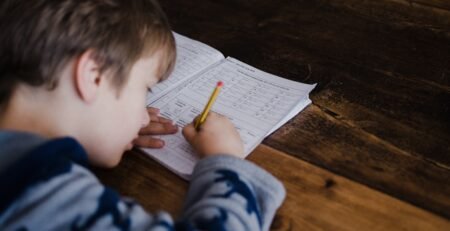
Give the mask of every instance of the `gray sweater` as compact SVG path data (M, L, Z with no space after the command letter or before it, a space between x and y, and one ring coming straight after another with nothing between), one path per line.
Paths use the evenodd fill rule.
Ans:
M175 223L168 213L149 214L140 205L128 198L121 197L113 190L101 184L95 176L89 171L86 152L77 141L71 138L63 138L48 140L32 134L0 130L0 230L218 230L268 230L276 210L281 204L285 196L285 191L281 183L264 170L247 161L225 155L210 157L199 161L192 175L190 185L182 215Z

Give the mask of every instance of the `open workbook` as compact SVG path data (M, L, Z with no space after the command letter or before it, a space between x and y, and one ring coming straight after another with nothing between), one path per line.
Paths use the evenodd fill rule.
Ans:
M173 120L178 126L182 127L191 122L195 117L201 113L218 81L222 81L224 85L214 105L211 110L228 117L237 128L244 143L245 152L247 155L265 138L310 104L309 93L315 86L288 80L262 71L230 57L225 58L219 51L205 44L178 34L174 33L176 42L177 54L175 69L169 78L153 87L147 98L148 106L159 108L162 116ZM177 134L160 136L165 142L165 147L161 149L142 149L149 155L184 179L189 179L198 157L179 131Z

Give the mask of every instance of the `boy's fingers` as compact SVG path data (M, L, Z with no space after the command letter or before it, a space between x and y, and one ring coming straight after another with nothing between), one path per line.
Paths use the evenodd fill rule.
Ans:
M173 124L173 121L169 119L167 119L163 117L158 116L158 121L161 123L168 123Z
M163 117L153 114L149 114L151 122L167 123L173 124L173 121L169 119L167 119Z
M214 112L211 111L206 118L206 120L211 121L223 120L225 117L222 115L218 113Z
M147 110L148 113L152 115L159 115L160 111L158 108L150 107L148 107Z
M197 125L197 121L200 120L201 116L202 115L197 115L194 119L192 123L190 123L194 126L196 123Z
M149 136L140 136L133 141L134 144L141 147L150 148L160 148L164 147L165 144L163 140L159 139Z
M152 122L159 122L159 116L157 115L151 114L149 113L151 123Z
M149 125L143 128L139 131L139 135L157 135L172 134L177 132L178 131L178 127L177 126L170 123L162 123L154 122L152 121Z
M194 125L195 124L191 123L187 125L183 128L182 133L186 140L191 143L191 142L195 136L196 132L195 127L194 129Z

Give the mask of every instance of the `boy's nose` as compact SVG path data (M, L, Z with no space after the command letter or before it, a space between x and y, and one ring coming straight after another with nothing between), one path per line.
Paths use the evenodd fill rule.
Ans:
M150 122L150 117L147 110L144 110L144 113L142 123L142 127L146 127Z

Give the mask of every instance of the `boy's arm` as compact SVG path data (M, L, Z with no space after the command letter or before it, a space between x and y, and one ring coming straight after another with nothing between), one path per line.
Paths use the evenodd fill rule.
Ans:
M268 230L276 210L280 205L285 196L284 188L274 177L262 169L247 161L227 155L219 155L206 158L200 161L194 171L183 214L179 222L174 225L172 218L169 214L162 212L155 214L148 214L141 206L129 199L120 197L115 191L103 186L86 170L74 165L70 174L55 178L51 187L53 192L51 197L46 197L44 207L50 208L49 214L41 215L54 217L55 221L69 219L71 230L85 230L89 229L102 230L118 229L123 230L208 230L212 231L229 230L237 231L242 230ZM70 201L71 205L59 207L54 205L61 205L59 201ZM35 211L42 214L45 210ZM77 183L66 184L69 182Z
M183 221L202 230L268 230L275 212L285 197L285 191L281 183L268 173L250 162L240 159L245 156L243 144L237 131L229 119L211 111L204 123L196 130L192 122L183 128L183 134L186 139L203 159L197 163L193 173L183 216Z
M178 225L187 226L193 226L200 230L268 230L276 210L281 204L285 196L285 191L281 183L268 173L250 162L234 157L227 155L219 155L206 158L200 161L197 165L193 173L182 220Z
M113 229L126 230L174 230L172 219L166 212L152 216L144 211L139 205L127 199L121 198L116 192L103 186L84 166L87 160L84 150L77 142L70 138L63 138L50 141L36 148L19 161L2 172L0 178L5 181L11 197L1 200L4 206L0 209L0 230L34 229L53 230L109 230ZM187 130L193 126L188 126L185 135L203 155L210 156L200 161L196 167L193 176L182 221L176 226L176 230L219 230L223 228L230 230L267 230L274 213L284 196L284 189L272 176L249 162L231 156L217 155L212 153L241 153L239 145L233 142L232 130L224 129L210 129L209 125L225 125L230 123L213 115L199 133ZM214 130L231 139L225 139L218 134L209 133ZM218 137L223 143L213 142ZM205 140L210 137L214 140ZM205 146L201 144L214 144ZM35 174L25 174L30 172Z
M72 164L62 157L50 165L38 167L42 170L42 175L35 178L37 183L29 187L23 195L19 196L11 206L0 214L0 230L24 230L28 229L51 230L158 230L162 231L177 230L231 230L235 231L244 230L268 230L274 214L284 197L285 192L280 183L269 174L249 162L230 156L221 155L206 158L200 161L195 168L184 211L180 221L174 225L172 218L169 214L162 212L152 215L148 213L138 204L126 198L122 198L118 193L104 186L86 169L80 165Z

